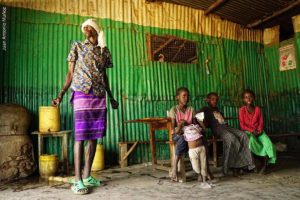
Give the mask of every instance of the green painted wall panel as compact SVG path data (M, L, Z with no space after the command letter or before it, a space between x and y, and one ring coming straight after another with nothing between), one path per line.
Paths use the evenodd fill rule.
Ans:
M271 125L271 130L279 132L300 132L300 67L299 69L300 61L300 37L299 33L295 33L295 38L285 41L284 41L279 44L269 47L265 47L265 59L267 75L267 84L268 88L270 113ZM279 71L279 55L278 48L287 44L290 44L294 42L296 50L297 68L293 70L283 71Z
M179 30L170 30L136 25L113 21L108 19L99 20L102 25L113 57L114 67L108 70L111 88L120 103L120 109L116 111L108 109L108 129L107 136L100 142L104 144L107 164L116 164L118 159L118 142L138 140L145 141L149 139L148 129L146 125L136 124L123 124L123 121L143 117L161 117L166 116L166 111L176 104L174 98L176 87L187 86L191 92L191 103L197 110L206 104L203 100L208 92L215 91L221 94L220 105L226 116L235 117L241 104L240 97L241 91L247 87L252 88L258 95L257 103L262 106L268 127L269 117L268 92L273 90L267 87L271 79L265 80L269 76L261 44L253 42L242 42L191 33ZM1 77L1 103L14 102L25 106L31 111L33 118L31 130L36 130L38 126L38 107L44 105L50 105L51 100L55 97L62 87L67 69L66 59L72 40L83 40L83 35L80 31L80 24L87 18L78 16L47 13L33 10L14 8L9 8L9 50L1 53L0 65L3 70ZM173 64L147 61L146 37L148 33L159 35L172 35L197 42L199 62L198 64ZM62 129L73 129L73 119L72 108L69 103L70 94L68 92L61 105ZM149 145L140 145L130 158L130 163L150 161ZM59 141L55 139L49 139L46 147L49 152L60 153ZM169 150L167 144L161 144L157 149L157 153L161 159L167 158ZM166 132L157 132L156 137L162 139L167 139ZM73 138L69 141L70 147L70 159L72 162L72 150ZM231 120L230 125L238 127L238 120ZM206 73L205 62L207 58L210 74ZM298 100L295 105L300 105Z

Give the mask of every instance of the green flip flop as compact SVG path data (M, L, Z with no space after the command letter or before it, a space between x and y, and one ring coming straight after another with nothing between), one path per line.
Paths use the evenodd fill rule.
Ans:
M75 195L76 194L83 195L88 193L89 189L88 191L88 188L84 185L82 180L78 181L76 181L71 188L71 189Z
M91 176L87 177L89 178L83 179L83 181L84 185L88 187L97 187L101 185L101 182L100 181L96 179Z

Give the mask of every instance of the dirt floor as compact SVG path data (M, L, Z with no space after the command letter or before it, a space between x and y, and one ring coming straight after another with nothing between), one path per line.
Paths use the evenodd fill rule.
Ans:
M239 178L221 176L221 168L216 168L212 169L216 178L213 182L215 186L211 189L204 189L200 188L200 184L195 180L195 174L189 171L189 178L187 183L178 183L170 182L167 172L157 170L153 171L150 164L137 165L123 169L116 168L94 173L94 176L103 180L103 185L92 190L89 195L79 196L72 195L69 184L58 182L53 182L49 183L34 177L7 184L0 184L0 199L28 199L32 200L39 199L96 199L115 200L136 199L140 200L157 199L247 199L283 199L287 200L300 199L300 158L299 154L291 155L280 155L276 166L272 167L266 175L261 175L253 173L246 174Z

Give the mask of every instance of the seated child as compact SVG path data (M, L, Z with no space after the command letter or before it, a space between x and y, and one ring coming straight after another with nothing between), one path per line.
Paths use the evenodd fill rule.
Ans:
M248 147L249 143L249 140L246 134L238 129L228 126L224 119L224 118L217 106L219 98L218 94L214 92L210 92L207 96L206 102L207 100L208 105L200 110L197 115L202 115L202 119L198 119L198 121L202 121L208 127L212 129L212 132L223 140L223 172L225 175L229 173L229 169L233 169L233 175L238 176L239 168L247 168L251 171L255 167L253 162L251 152Z
M187 88L183 87L176 89L176 98L179 104L175 106L170 109L169 116L171 118L172 122L172 126L173 132L172 137L173 141L176 141L175 157L173 165L172 174L171 178L173 181L177 181L177 169L178 163L182 155L184 155L188 150L188 146L186 141L184 140L182 128L187 125L193 124L192 123L194 116L194 111L193 107L187 105L187 104L189 100L189 92Z
M254 105L255 95L253 91L249 90L245 90L242 95L243 100L245 105L240 108L239 112L239 116L240 128L248 134L249 140L249 147L252 153L256 154L255 155L264 157L263 165L260 171L261 174L265 172L267 165L267 161L270 163L275 164L276 160L276 150L270 139L264 131L263 128L263 118L260 107Z
M208 175L207 171L206 150L203 141L203 136L201 132L202 129L198 125L190 124L192 125L185 126L183 127L184 137L185 141L187 141L189 149L189 151L188 151L193 170L198 174L198 181L206 182L207 178L211 179Z

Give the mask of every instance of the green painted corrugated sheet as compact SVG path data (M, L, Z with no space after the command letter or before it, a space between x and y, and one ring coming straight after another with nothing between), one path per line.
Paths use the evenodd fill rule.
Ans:
M297 32L295 38L282 42L280 44L269 47L265 47L265 52L267 75L267 84L269 92L269 101L271 124L271 130L278 132L292 132L290 131L299 132L300 130L300 59L300 34ZM279 55L278 48L286 44L289 44L294 42L296 49L297 68L293 70L283 71L279 71Z
M144 117L166 116L166 110L176 104L174 98L176 87L187 86L191 92L191 103L197 110L205 105L203 99L208 92L215 91L221 94L220 106L226 116L236 117L240 101L240 94L244 87L251 87L258 95L258 104L263 107L265 116L268 122L267 86L264 62L261 45L254 42L242 42L194 34L179 30L168 30L118 22L103 18L101 22L114 60L114 68L108 70L111 88L121 105L118 111L108 109L108 134L102 142L105 148L106 164L117 164L118 156L118 141L148 140L149 136L147 126L139 124L123 124L122 121ZM67 69L66 58L72 41L84 39L79 26L86 18L77 16L45 13L38 11L15 8L9 8L8 22L9 26L9 50L1 53L1 67L3 72L0 76L2 80L1 102L11 102L18 103L27 107L33 115L32 130L38 129L38 107L44 105L50 105L51 99L55 97L62 87ZM146 37L147 33L159 35L170 35L196 41L198 45L199 64L172 64L147 61ZM61 105L62 128L67 129L72 129L73 123L73 117L68 94ZM131 163L149 161L150 153L148 145L140 145L130 158ZM59 141L53 139L47 142L47 151L56 153L60 152ZM163 159L169 156L169 150L167 144L160 144L156 154ZM166 132L160 132L156 134L158 138L167 139ZM70 153L69 157L72 161L73 138L69 141L70 147ZM205 62L208 58L210 74L206 75ZM231 120L231 124L238 127L238 120Z

